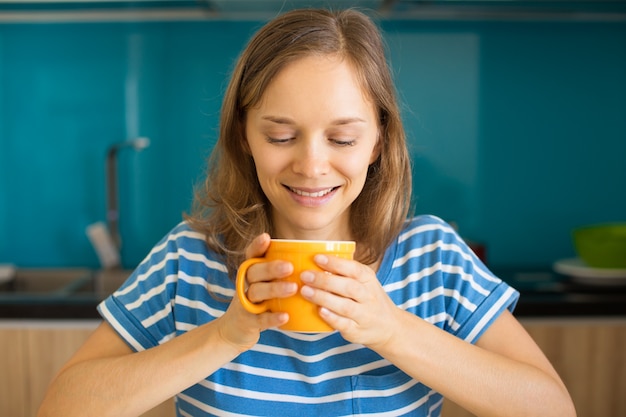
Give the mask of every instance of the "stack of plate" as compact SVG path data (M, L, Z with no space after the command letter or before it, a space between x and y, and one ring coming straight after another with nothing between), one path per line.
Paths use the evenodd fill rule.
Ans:
M553 266L555 271L569 277L574 282L589 285L602 285L606 286L617 285L626 285L626 269L616 268L596 268L588 266L585 262L578 258L573 258L556 261Z

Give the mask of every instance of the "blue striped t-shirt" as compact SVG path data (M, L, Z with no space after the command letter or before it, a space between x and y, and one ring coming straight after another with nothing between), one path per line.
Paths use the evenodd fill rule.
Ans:
M442 395L410 377L368 348L345 341L338 332L309 334L270 329L262 332L259 342L251 349L178 395L176 401L178 416L403 416L440 416ZM470 343L474 343L505 308L513 309L519 294L489 271L448 224L433 216L418 216L406 222L404 230L386 251L377 275L384 289L397 306ZM136 352L151 348L221 316L234 294L234 287L220 258L206 247L203 235L182 222L157 244L122 287L98 306L101 315Z

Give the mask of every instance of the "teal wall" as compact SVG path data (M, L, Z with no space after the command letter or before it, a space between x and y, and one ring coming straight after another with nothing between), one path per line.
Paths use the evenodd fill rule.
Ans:
M569 235L572 228L589 223L626 220L626 22L410 22L383 22L402 103L414 161L416 211L433 213L458 224L464 236L487 243L489 262L494 266L547 266L557 259L574 255ZM98 266L97 258L84 232L87 225L105 219L105 152L109 145L138 136L149 136L152 146L140 153L124 148L119 159L121 219L124 264L130 268L143 258L155 242L181 219L181 213L190 206L193 185L201 178L206 157L215 141L220 100L233 61L259 22L215 21L209 22L21 24L0 24L0 261L25 266Z

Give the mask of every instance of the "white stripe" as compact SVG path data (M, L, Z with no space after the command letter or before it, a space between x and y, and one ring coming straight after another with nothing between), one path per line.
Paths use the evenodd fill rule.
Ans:
M190 275L183 271L179 271L178 277L180 281L184 281L190 285L195 285L203 287L208 289L210 293L215 294L219 294L224 296L230 298L234 297L236 291L232 288L226 288L222 286L214 284L208 284L206 277L200 276L194 276Z
M418 281L430 275L439 270L446 273L458 275L462 280L468 282L475 291L484 296L488 296L491 292L484 288L476 282L473 275L465 272L462 267L453 265L443 264L439 262L436 264L423 269L415 273L410 274L405 278L403 280L388 284L383 287L387 293L406 287L410 283ZM499 282L501 281L496 279L495 282Z
M158 341L158 345L164 344L165 343L175 338L176 337L176 333L174 332L171 333L164 336Z
M421 256L426 253L431 252L440 247L444 250L444 246L450 246L449 244L445 244L440 242L433 242L435 243L428 244L421 247L412 249L407 252L401 258L397 258L393 261L392 268L395 268L403 265L411 259Z
M225 265L221 263L208 259L205 254L190 252L182 248L178 248L178 252L181 256L181 258L205 264L209 269L211 269L226 273L227 269Z
M250 415L228 412L211 406L203 403L185 394L179 393L177 396L180 401L184 401L205 412L222 417L255 417ZM181 415L190 416L192 415L185 413L183 415L181 411Z
M451 227L447 227L442 224L437 223L435 224L429 224L418 226L407 231L399 235L398 240L398 244L406 240L412 236L416 234L422 233L427 231L440 230L446 233L451 234L457 234Z
M448 244L441 242L436 242L413 249L400 258L394 260L392 267L396 267L402 265L412 258L417 257L440 247L444 250L449 250L460 254L464 260L472 261L472 256L461 249L458 244ZM400 236L398 242L402 242L414 234L430 230L440 229L449 233L455 233L453 229L439 226L440 225L431 225L427 226L422 226L411 230ZM486 271L478 265L474 263L474 268L483 279L493 282L499 282L499 279L495 278L487 271Z
M177 409L179 410L176 410L181 416L186 417L196 417L188 413L183 410ZM187 398L189 398L188 396Z
M381 413L350 414L345 416L393 417L407 413L417 409L428 401L436 392L431 390L428 394L411 404L399 409ZM207 405L193 398L181 393L177 395L179 399L188 403L205 412L225 417L254 417L250 415L230 412ZM343 394L335 394L324 397L315 398L296 396L290 396L282 395L283 398L289 397L293 398L288 402L312 404L316 404L341 400L350 399L352 395L351 391ZM374 393L378 397L395 395L408 389L418 382L414 380L411 380L401 386L391 390L378 390L366 391L369 393ZM239 390L245 394L245 398L256 398L255 391ZM181 415L187 417L192 417L191 415L179 409ZM272 402L271 396L261 398ZM443 399L432 407L437 408L443 400ZM355 394L360 394L364 391L356 391ZM360 398L367 398L361 395ZM324 401L314 401L316 400L326 400Z
M329 332L315 333L306 333L290 331L283 330L275 328L266 330L273 332L278 332L290 338L303 341L310 342L317 342L328 337L330 337L337 333L336 331Z
M441 262L439 262L434 265L425 268L417 272L409 274L407 277L400 281L397 281L383 286L383 289L388 293L405 287L412 282L416 282L440 270L441 266Z
M448 244L440 242L437 242L414 249L411 250L401 257L394 260L391 268L395 268L403 265L411 259L415 258L439 248L445 251L449 251L457 253L465 260L473 263L474 269L482 278L492 282L499 282L500 280L494 277L474 263L471 255L462 250L460 246L456 244Z
M482 316L482 317L470 333L466 336L465 341L471 342L474 340L478 333L480 333L484 327L494 316L501 307L512 297L515 292L514 288L508 287L502 296L498 299L496 303L492 305L485 315Z
M456 322L452 316L447 313L443 312L442 313L438 313L434 315L424 318L424 320L434 325L443 322L447 322L450 327L453 331L457 331L460 327L460 324Z
M131 292L136 289L139 283L144 281L148 279L154 272L163 269L166 263L171 260L177 260L179 255L175 252L171 253L168 253L161 262L153 265L143 274L138 274L134 281L128 286L119 290L114 294L117 296L122 296L127 294Z
M353 391L349 390L344 392L315 397L289 394L273 393L247 389L237 388L215 383L205 380L200 382L201 385L213 391L237 397L242 397L248 399L289 403L308 404L322 404L332 402L343 401L352 399L353 397L362 399L366 398L389 397L399 394L409 389L418 383L418 381L411 379L402 385L387 389L372 388Z
M236 388L214 383L205 380L200 382L201 385L213 391L237 397L242 397L251 400L271 401L280 402L304 404L320 404L330 402L351 400L353 394L352 391L332 394L324 396L315 397L292 395L288 394L270 393L246 389Z
M170 303L169 303L165 305L163 309L155 313L151 316L141 321L142 325L146 328L150 327L151 326L164 318L169 316L172 310L172 307Z
M429 301L440 296L445 296L454 299L465 308L471 312L473 312L477 309L477 305L472 302L461 294L458 290L441 287L437 287L431 291L424 293L417 297L408 300L404 303L398 306L400 308L406 310L412 307L419 305L424 302Z
M391 365L387 360L382 359L377 361L372 362L352 368L343 368L335 371L331 371L317 376L309 376L298 373L260 368L231 362L224 365L222 368L237 372L241 372L245 374L250 374L270 378L282 379L303 382L310 384L314 384L328 381L342 377L358 374L373 370L382 368Z
M142 304L148 301L153 297L160 294L166 290L167 284L176 282L176 280L183 281L191 285L197 285L208 289L210 293L223 295L230 298L234 297L235 291L232 289L216 285L207 285L206 279L202 277L193 277L186 274L181 271L178 277L175 275L168 275L163 283L158 286L152 288L145 293L142 293L134 302L126 304L127 309L131 310L140 308Z
M428 394L422 397L413 403L399 409L387 411L386 412L368 413L353 414L352 416L385 417L396 417L400 415L404 415L419 408L429 400L432 395L437 393L435 391L431 390Z
M147 349L139 343L117 320L107 307L105 302L100 304L102 313L112 327L121 335L124 340L128 343L137 351L142 351Z
M180 237L186 237L191 239L205 241L207 235L197 232L192 229L185 230L181 230L175 233L170 234L167 240L160 245L156 248L162 248L166 246L167 242L178 239ZM181 227L187 223L184 221L178 224L175 228Z
M442 396L437 402L432 405L431 406L428 411L428 416L430 416L434 414L432 413L443 405L444 399ZM437 392L431 391L431 393L429 393L429 397L432 394L438 394Z
M175 325L176 329L181 331L185 331L186 332L194 329L198 327L198 325L196 324L183 322L177 321L176 320Z
M200 310L206 313L215 318L221 317L225 311L217 309L210 307L203 302L198 300L194 300L186 298L180 295L176 295L175 300L175 304L185 306L191 309Z
M171 283L176 282L176 275L167 275L163 283L157 286L152 288L148 291L142 294L133 302L126 304L126 308L129 310L138 309L144 302L149 301L153 297L165 291L167 284Z
M447 265L442 265L442 271L451 274L457 274L463 280L469 283L472 288L480 294L487 297L490 293L490 291L479 285L475 280L473 275L465 272L461 266ZM497 279L490 278L491 281L498 283L501 281ZM475 271L479 271L476 268Z
M313 363L322 361L330 357L345 353L363 349L365 349L362 345L354 344L347 344L334 348L328 350L318 354L309 356L301 354L291 349L287 349L263 344L257 344L249 350L285 357L292 357L306 363Z
M116 295L124 295L133 291L139 283L146 280L156 271L163 269L166 263L171 260L177 260L180 258L202 263L206 265L210 269L216 270L222 272L227 272L227 268L224 264L208 259L203 254L199 254L187 251L179 247L177 252L168 252L161 262L152 265L145 273L139 274L137 276L133 283L127 287L116 292ZM170 236L166 241L152 249L150 253L146 258L147 259L161 251L168 243L180 236L194 237L199 239L204 237L203 235L186 231L184 231Z

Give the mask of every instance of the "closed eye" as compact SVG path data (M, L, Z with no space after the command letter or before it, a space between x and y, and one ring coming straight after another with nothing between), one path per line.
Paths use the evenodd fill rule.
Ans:
M346 147L353 146L356 144L356 140L352 139L353 140L342 140L329 138L331 139L328 139L336 145L342 147Z
M296 138L277 138L269 137L270 136L266 137L266 141L271 144L285 144L291 141Z

